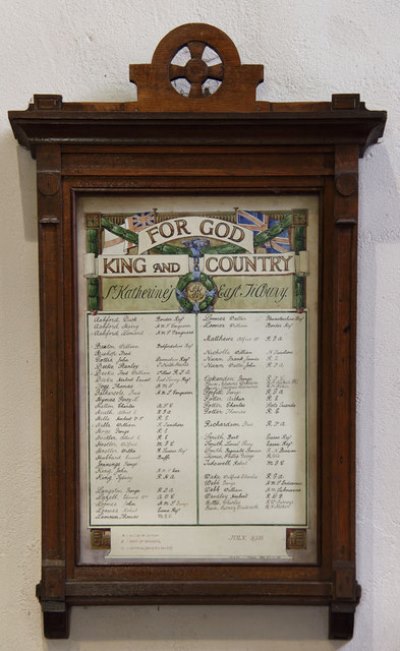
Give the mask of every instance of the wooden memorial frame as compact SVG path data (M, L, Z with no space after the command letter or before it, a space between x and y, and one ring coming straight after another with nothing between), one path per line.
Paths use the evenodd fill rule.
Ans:
M233 42L222 31L205 24L187 24L172 31L157 45L151 65L130 65L130 80L137 84L138 100L126 103L65 103L59 95L36 95L27 111L11 111L9 116L16 139L37 159L41 323L43 552L42 579L36 590L43 609L45 635L50 638L68 637L68 615L71 605L154 604L322 604L330 607L330 637L346 639L352 637L354 614L361 593L355 577L355 373L358 159L383 133L386 117L384 111L368 111L357 95L333 95L331 101L289 104L256 100L256 88L263 78L262 65L242 65ZM258 556L195 561L141 559L112 563L87 561L81 549L85 529L81 449L82 425L82 334L79 323L80 259L78 255L79 231L85 218L93 241L97 242L103 202L131 201L130 211L159 202L170 211L168 196L182 202L187 215L186 196L193 202L194 223L204 211L203 198L248 209L252 218L276 206L284 211L286 198L291 229L295 228L296 199L311 197L317 204L318 244L313 252L317 269L315 343L317 354L315 389L304 408L316 412L314 463L314 557L308 562L290 551L288 562ZM212 282L204 289L199 271L192 290L201 294L197 304L184 281L176 289L183 312L212 311L217 291ZM306 549L307 526L286 528L286 550ZM102 560L109 543L107 527L91 529L91 548ZM115 236L126 222L110 208L107 222ZM88 281L93 315L100 308L96 278ZM220 213L223 235L233 218ZM298 303L290 314L302 314L304 303ZM204 57L205 47L215 62L208 64ZM101 210L90 210L92 196ZM85 252L97 256L98 250L89 246ZM292 249L299 258L304 246ZM186 47L186 59L177 57Z

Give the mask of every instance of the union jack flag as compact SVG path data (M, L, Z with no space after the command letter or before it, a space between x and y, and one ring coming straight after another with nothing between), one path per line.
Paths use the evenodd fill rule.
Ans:
M237 212L237 223L246 227L248 230L253 231L254 235L280 224L280 219L265 212L257 211L249 211L239 209ZM289 229L285 229L275 238L266 242L262 247L265 249L267 253L284 253L292 250L289 235Z
M134 232L138 232L155 223L155 216L153 211L147 211L149 212L135 213L126 217L123 225L126 229ZM107 253L127 253L129 249L133 248L134 245L120 237L117 237L111 233L104 231L104 243L103 248L107 249Z
M125 219L125 228L132 231L137 232L142 230L145 228L154 224L154 213L151 211L149 212L136 213L129 216Z

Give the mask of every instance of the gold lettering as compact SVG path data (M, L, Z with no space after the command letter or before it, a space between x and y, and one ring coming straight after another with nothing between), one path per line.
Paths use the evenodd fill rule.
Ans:
M231 271L232 267L232 260L231 258L227 256L222 256L224 257L221 257L219 266L222 271L227 272Z
M167 221L168 222L162 222L159 226L159 231L162 237L166 239L171 238L174 234L175 233L174 224Z
M155 235L158 234L158 226L154 226L154 227L147 229L146 232L149 236L151 240L151 242L153 245L156 241Z
M117 265L117 269L113 269L111 265L116 262L116 258L106 259L108 258L103 258L103 272L104 274L111 273L117 273L118 269Z
M187 235L191 235L190 231L187 230L187 221L184 219L176 219L175 221L177 232L177 237L181 235L183 233Z
M241 241L244 239L245 235L244 230L239 227L235 225L234 225L231 232L230 237L231 241L236 243ZM238 237L234 237L237 233Z
M141 257L139 258L133 259L133 267L135 272L138 273L144 273L146 270L146 262L145 258Z
M283 255L282 257L284 264L284 271L289 271L289 264L290 262L293 258L293 256L289 256L285 258Z
M223 239L227 238L228 239L229 230L230 230L228 223L224 222L221 222L216 225L215 231L215 235L220 238Z
M200 223L200 227L199 229L201 234L206 235L212 235L213 231L213 223L211 219L205 219ZM205 230L207 226L208 230Z
M215 257L208 257L210 258L206 258L206 270L210 273L214 273L217 271L218 267L218 259ZM212 268L211 265L212 261L214 263L216 263L215 268Z
M124 273L125 271L126 270L131 273L132 273L132 258L122 258L121 261L121 273Z
M245 269L247 273L249 270L250 269L255 272L257 271L257 258L253 258L246 257L245 260Z
M279 266L282 260L281 261L282 256L274 256L270 258L270 271L273 272L276 270L276 271L280 272L281 270Z

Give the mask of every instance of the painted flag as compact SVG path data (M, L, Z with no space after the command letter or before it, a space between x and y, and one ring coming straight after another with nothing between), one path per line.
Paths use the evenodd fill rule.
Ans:
M104 236L103 245L103 251L107 250L107 254L124 254L124 245L125 241L122 238L115 235L109 231L103 228L103 238Z
M134 232L138 232L154 224L155 218L154 213L151 211L148 212L136 213L129 216L125 219L125 228Z
M155 215L153 211L146 211L148 212L135 213L127 217L124 224L125 228L131 231L135 232L139 232L155 223ZM134 248L133 244L125 240L124 245L124 252L128 253L130 249Z
M244 226L249 230L253 231L254 235L269 229L280 224L281 219L269 215L268 213L259 211L250 211L238 209L237 214L237 223ZM266 242L262 247L266 250L266 253L283 253L292 250L291 247L289 235L289 229L285 229L275 238Z
M138 232L155 223L155 216L153 211L147 211L149 212L135 213L125 218L123 227L133 232ZM107 248L107 254L113 253L116 254L122 254L127 253L129 249L134 248L135 245L115 235L104 229L104 241L103 250Z

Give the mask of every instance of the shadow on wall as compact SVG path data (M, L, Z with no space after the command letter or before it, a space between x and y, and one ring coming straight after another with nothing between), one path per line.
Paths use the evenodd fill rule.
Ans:
M390 496L384 493L380 453L383 437L386 445L392 447L392 459L396 454L397 441L387 433L397 431L396 408L392 410L384 379L389 385L392 377L398 377L398 360L393 352L391 337L393 325L398 332L395 312L398 301L398 259L392 249L400 242L400 191L387 146L383 144L369 150L360 164L358 292L357 365L357 500L356 540L357 577L363 589L361 601L356 613L354 650L372 651L384 647L393 651L398 648L398 627L389 626L384 633L382 627L386 617L384 597L391 581L396 580L388 568L398 566L398 558L390 557L390 549L398 549L395 530L385 531L384 510L381 505L389 502ZM384 139L388 142L393 137L389 123ZM388 578L381 584L378 577L383 575ZM393 547L388 546L389 536L393 537ZM398 419L398 401L396 397L397 413Z
M24 226L24 233L26 241L38 241L37 216L37 202L36 179L36 164L28 150L22 147L14 139L14 144L17 148L18 170L19 176L20 198L21 202Z
M73 607L71 615L71 639L63 643L49 643L49 649L63 648L71 651L81 648L74 643L79 640L106 641L130 640L132 645L136 641L151 641L151 646L137 646L155 651L169 649L180 651L187 648L208 650L220 648L242 651L246 649L252 650L303 649L309 651L316 643L319 649L328 651L341 648L345 642L327 640L328 632L328 608L319 607L247 606L192 606L124 607ZM299 646L300 640L308 640L311 645ZM173 643L183 641L192 641L187 646ZM115 649L126 649L116 643ZM290 641L297 641L296 645L291 646ZM203 642L201 648L197 643Z
M12 224L17 216L15 210L14 204L20 204L23 213L24 227L24 239L29 242L33 241L37 241L37 211L36 188L36 176L35 161L31 158L31 154L28 150L21 147L15 139L11 129L8 124L0 139L1 159L4 166L4 172L2 173L1 184L5 188L2 191L2 198L5 206L8 198L14 214L7 216Z

